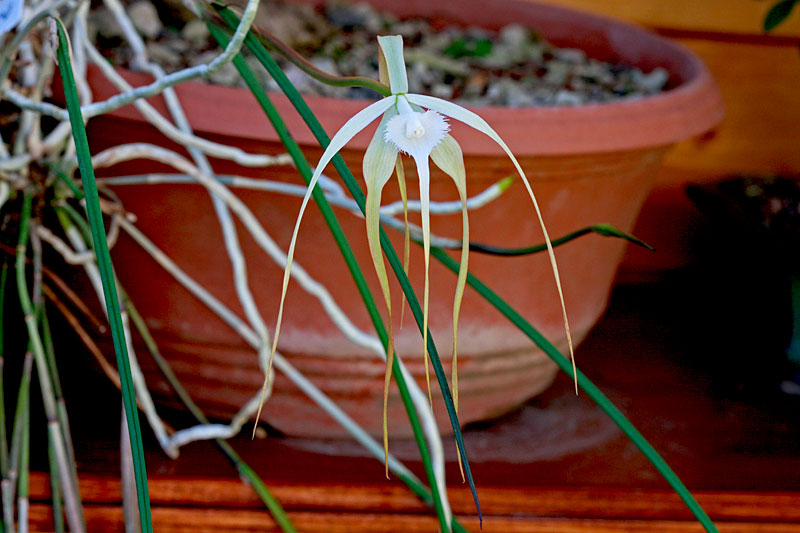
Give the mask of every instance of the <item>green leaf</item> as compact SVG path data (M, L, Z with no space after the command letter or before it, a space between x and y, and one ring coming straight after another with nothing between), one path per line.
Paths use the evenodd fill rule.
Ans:
M798 0L783 0L773 5L769 10L766 15L763 22L763 28L764 32L770 32L779 25L790 15Z
M582 236L592 233L606 237L619 238L652 251L656 251L652 246L632 235L628 234L609 224L598 224L591 226L579 229L559 238L553 239L550 244L555 248ZM476 242L470 242L469 245L471 251L492 255L507 256L517 256L528 255L547 251L547 245L544 243L528 247L512 248L504 248Z
M144 533L153 533L145 463L140 427L124 331L116 289L114 273L109 253L90 152L74 78L66 34L60 20L56 20L59 44L58 49L58 62L62 80L85 195L87 215L90 223L98 267L101 275L106 306L120 378L122 393L132 450L141 528Z
M7 476L8 468L8 444L6 432L6 417L5 394L2 368L4 366L2 363L4 356L4 311L8 272L8 256L4 256L0 273L0 475L4 480Z

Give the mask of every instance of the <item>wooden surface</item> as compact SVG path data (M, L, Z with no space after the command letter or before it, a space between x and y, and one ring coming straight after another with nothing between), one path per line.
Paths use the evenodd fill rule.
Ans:
M800 39L800 11L797 10L769 36L762 32L763 17L774 2L749 0L625 0L611 2L603 0L543 0L548 3L585 10L642 25L666 37L676 40L696 52L704 61L719 84L726 107L726 117L720 125L707 135L681 143L666 157L652 193L641 214L635 233L661 251L657 256L630 249L623 265L623 275L629 280L656 279L660 272L686 267L693 260L687 236L695 229L696 211L683 192L686 184L694 182L715 182L728 176L742 174L800 176L800 99L796 89L800 84L800 57L797 52Z
M758 354L760 370L731 347L764 333L730 329L726 317L748 309L724 308L703 298L708 278L699 272L661 283L617 288L608 315L578 350L578 364L642 431L696 495L723 532L800 532L800 425L797 399L779 394L767 364L770 354ZM465 438L484 512L485 532L701 532L685 507L642 456L585 395L574 396L569 379L562 375L550 390L503 419L467 428ZM434 531L437 521L397 480L385 481L382 466L350 441L315 441L271 435L265 439L235 438L232 445L259 472L302 532ZM272 522L251 490L238 480L233 469L209 443L184 447L178 460L167 460L147 434L146 452L156 532L273 531ZM86 356L76 349L66 372L80 377L64 380L74 431L89 531L119 531L121 516L118 475L118 394L88 367ZM469 490L459 483L452 443L446 442L450 499L455 513L471 531L479 530ZM31 490L33 531L45 531L50 527L47 474L34 473ZM422 471L412 442L392 441L391 450L415 471ZM33 451L33 464L40 472L46 470L45 450ZM177 428L189 423L179 412L164 414ZM45 443L43 434L32 436L32 442Z
M709 32L751 34L761 33L763 19L768 10L775 2L770 0L671 0L667 3L662 0L618 0L614 2L608 2L601 0L537 0L547 3L585 10L621 19L629 20L638 24L659 29L674 29ZM775 35L800 37L800 17L795 15L775 30Z

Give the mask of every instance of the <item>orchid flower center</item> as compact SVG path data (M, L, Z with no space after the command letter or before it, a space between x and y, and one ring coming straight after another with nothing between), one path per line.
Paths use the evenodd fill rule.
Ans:
M422 123L416 113L415 113L406 120L406 129L405 133L406 137L410 139L415 138L419 139L425 135L425 129Z
M397 101L399 113L388 122L384 134L384 140L393 145L399 150L416 157L428 157L431 151L445 136L449 130L449 125L444 116L435 111L414 111L404 97L400 96Z

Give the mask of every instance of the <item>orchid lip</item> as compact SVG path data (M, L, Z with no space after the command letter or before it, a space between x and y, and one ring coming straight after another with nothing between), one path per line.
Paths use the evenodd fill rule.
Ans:
M394 146L397 150L411 155L415 157L428 157L431 152L442 140L449 131L449 125L445 117L441 114L432 110L421 112L412 110L406 114L402 112L393 117L386 125L384 133L384 141Z

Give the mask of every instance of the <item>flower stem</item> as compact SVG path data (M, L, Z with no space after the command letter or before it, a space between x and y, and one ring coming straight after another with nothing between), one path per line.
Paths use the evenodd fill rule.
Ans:
M253 25L251 34L255 34L266 48L279 53L289 61L315 80L330 86L341 87L363 87L374 91L385 97L391 95L391 89L383 84L370 78L358 76L335 76L321 70L292 48L261 26ZM221 4L212 3L212 7L219 12L226 7Z

